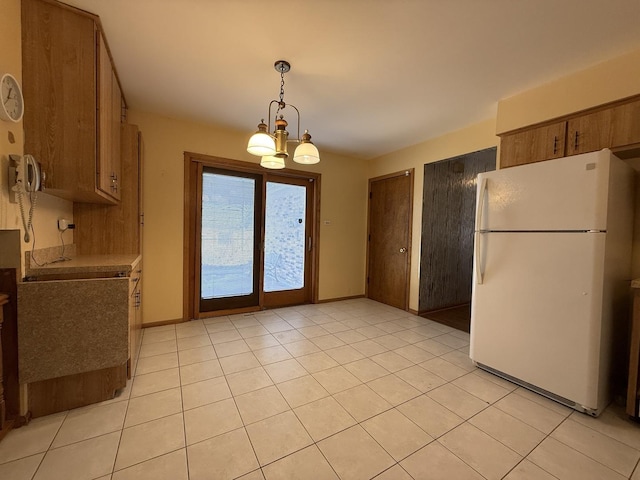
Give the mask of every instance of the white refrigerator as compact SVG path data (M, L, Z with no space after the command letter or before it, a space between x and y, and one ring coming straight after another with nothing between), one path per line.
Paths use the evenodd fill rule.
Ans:
M610 400L610 383L613 350L622 355L627 337L625 308L629 297L633 219L634 173L629 166L606 150L478 174L477 183L476 225L471 317L470 357L478 366L583 412L597 416Z

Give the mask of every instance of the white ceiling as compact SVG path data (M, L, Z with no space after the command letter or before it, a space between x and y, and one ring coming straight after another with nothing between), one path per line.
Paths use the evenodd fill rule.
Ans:
M132 108L221 125L251 133L267 111L269 101L279 95L280 79L272 64L281 58L291 62L292 71L285 75L285 101L296 105L301 113L301 129L308 128L317 147L365 159L403 148L494 116L498 100L640 47L640 0L136 0L64 0L100 16L128 104ZM285 110L291 134L295 135L295 115L291 108Z

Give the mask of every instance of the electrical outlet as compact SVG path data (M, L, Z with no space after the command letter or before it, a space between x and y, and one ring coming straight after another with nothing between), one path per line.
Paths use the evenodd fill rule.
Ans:
M63 232L67 230L69 227L69 221L65 219L59 219L58 222L58 227L59 231Z

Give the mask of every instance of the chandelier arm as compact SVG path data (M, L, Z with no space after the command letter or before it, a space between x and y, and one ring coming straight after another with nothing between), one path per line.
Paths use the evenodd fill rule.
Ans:
M294 108L297 114L297 138L295 139L287 140L290 141L295 141L299 144L301 140L300 133L300 114L298 108L294 105L291 104L287 104L287 106L292 107Z
M269 135L272 135L271 130L271 123L270 125L271 119L271 108L274 103L278 104L279 106L279 102L276 100L271 100L268 111L268 131Z

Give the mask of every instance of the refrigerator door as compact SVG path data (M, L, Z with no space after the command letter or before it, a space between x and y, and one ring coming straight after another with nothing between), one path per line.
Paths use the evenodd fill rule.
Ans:
M601 322L605 233L493 233L476 234L476 240L480 242L480 262L474 259L474 271L484 268L484 280L482 284L474 282L471 318L470 358L476 362L586 407L594 409L598 407L599 392L606 391L606 378L599 378L601 343L609 341Z
M609 176L609 165L613 154L608 150L601 151L478 174L478 188L476 230L506 231L573 231L606 230L607 203Z

